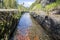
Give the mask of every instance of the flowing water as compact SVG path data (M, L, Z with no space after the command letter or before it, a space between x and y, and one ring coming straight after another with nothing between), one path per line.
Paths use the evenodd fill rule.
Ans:
M20 19L18 24L17 27L16 31L14 33L13 38L12 36L11 40L50 40L49 36L48 36L41 26L31 17L29 13L24 13Z

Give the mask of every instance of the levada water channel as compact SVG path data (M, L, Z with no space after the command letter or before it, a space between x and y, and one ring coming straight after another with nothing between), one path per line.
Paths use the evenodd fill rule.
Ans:
M40 25L30 16L30 13L23 13L23 14L20 19L16 29L14 33L13 32L13 36L8 40L51 40L49 36L48 37L48 33L47 35L46 33Z

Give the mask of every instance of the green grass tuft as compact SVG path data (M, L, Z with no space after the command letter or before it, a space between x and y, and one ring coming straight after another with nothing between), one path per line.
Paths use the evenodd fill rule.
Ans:
M47 11L48 11L58 6L57 5L56 3L52 3L48 5L46 5L44 9Z

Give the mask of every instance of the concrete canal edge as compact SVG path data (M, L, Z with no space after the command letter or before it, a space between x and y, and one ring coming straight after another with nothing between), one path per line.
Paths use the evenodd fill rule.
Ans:
M42 27L49 35L53 40L57 40L60 39L59 32L58 34L59 30L55 29L54 28L58 26L59 27L60 27L58 24L54 24L55 23L53 19L52 18L48 16L43 14L44 15L39 15L41 14L37 15L37 14L33 12L29 14L39 23ZM56 32L54 31L57 30ZM54 25L58 25L56 26ZM52 30L53 30L53 31L52 32ZM56 35L56 33L57 33L57 34Z

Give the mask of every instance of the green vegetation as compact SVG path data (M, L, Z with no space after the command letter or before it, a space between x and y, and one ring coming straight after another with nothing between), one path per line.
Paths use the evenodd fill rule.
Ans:
M32 6L30 7L30 10L38 10L39 11L39 10L45 10L45 11L48 11L52 9L57 7L60 6L60 0L56 0L56 2L51 3L45 6L45 8L42 7L42 5L40 4L39 0L37 0L38 1L32 4ZM38 2L38 3L37 3Z
M47 11L51 10L52 9L57 7L57 4L56 3L52 3L48 5L46 5L44 9Z
M57 5L60 5L60 0L57 0L56 4L57 2Z
M25 11L29 9L27 8L22 5L19 5L18 3L18 10L21 11Z
M4 8L8 9L6 8L17 8L17 4L16 0L3 0L4 6L3 4Z
M18 9L19 10L18 12L11 12L10 14L9 12L0 12L0 40L8 40L9 36L12 31L14 29L14 27L16 27L17 23L20 17L21 17L21 11L27 10L27 8L25 8L24 6L17 4L16 0L3 0L3 2L2 3L0 3L1 6L0 6L0 8L2 8L2 9ZM3 4L3 5L2 4ZM3 6L3 7L2 7Z
M12 12L11 14L8 12L0 12L0 40L8 40L9 36L11 32L14 28L15 27L16 27L18 21L21 15L20 9L21 10L28 10L26 8L21 5L18 5L16 1L17 0L3 0L3 3L0 3L1 7L0 5L0 8L5 9L18 9L20 11L16 12ZM3 4L3 8L2 5L1 4Z
M7 39L8 39L8 36L11 31L11 29L13 29L12 26L14 27L14 26L16 26L16 24L21 15L21 11L27 11L28 10L29 11L29 9L30 9L31 11L40 11L40 10L44 10L44 11L50 11L51 9L56 8L57 6L60 6L60 0L56 0L56 2L53 3L51 3L45 6L45 8L42 7L42 5L40 3L41 0L38 0L31 5L30 8L28 9L28 8L25 8L23 5L19 5L19 4L17 4L16 0L3 0L3 2L0 2L0 4L1 5L0 8L4 8L4 9L18 9L20 11L17 13L16 14L14 12L11 13L12 15L9 14L8 12L0 13L0 40L2 39L4 40L6 36ZM2 5L2 4L4 4ZM3 6L3 7L2 7Z
M32 10L34 11L34 10L38 11L43 9L42 8L41 4L36 4Z

